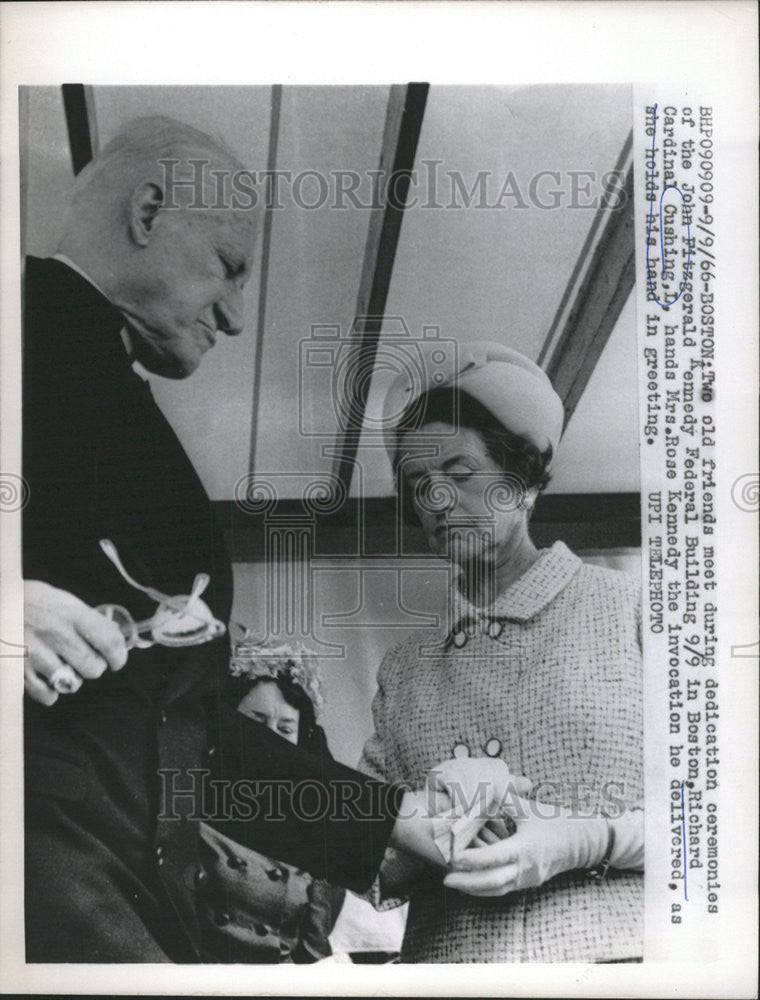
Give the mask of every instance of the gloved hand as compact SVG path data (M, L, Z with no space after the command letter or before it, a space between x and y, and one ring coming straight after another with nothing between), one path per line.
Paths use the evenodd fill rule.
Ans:
M499 815L509 810L514 799L531 791L532 782L523 776L511 774L505 762L498 758L483 757L471 758L447 759L428 773L428 786L448 794L452 803L452 810L434 819L434 838L443 859L447 863L480 834L486 822L491 822L495 831L500 829Z
M510 806L511 801L530 790L532 782L521 776L511 775L505 762L497 758L458 758L445 761L432 768L427 777L427 787L418 791L406 791L390 842L391 846L440 866L448 864L451 854L471 842L485 822Z
M486 846L480 846L459 851L452 859L452 871L443 880L447 887L476 896L498 896L519 890L536 887L565 871L590 868L600 862L604 856L610 839L608 821L603 818L577 818L569 810L523 799L514 799L509 811L516 825L516 832L508 838Z

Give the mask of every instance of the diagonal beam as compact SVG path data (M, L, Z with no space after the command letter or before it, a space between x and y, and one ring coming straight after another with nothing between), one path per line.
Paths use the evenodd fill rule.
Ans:
M272 193L278 152L282 98L282 85L272 85L271 94L270 127L268 144L266 186L262 238L255 349L253 393L253 416L251 432L249 471L255 473L259 405L261 396L260 390L263 361L263 349L266 326L268 289L274 200Z
M346 396L342 403L342 426L339 431L333 469L348 497L365 412L370 381L365 375L373 370L393 268L429 87L427 83L411 83L407 85L395 85L390 88L378 173L375 182L378 186L384 177L386 197L380 198L375 191L369 225L355 314L351 335L357 346L351 353L346 380Z
M97 153L98 141L92 87L81 84L63 84L61 88L74 174L78 175Z
M635 275L632 137L630 132L616 165L615 176L624 176L622 205L620 189L608 185L537 361L545 369L565 406L565 427L576 408L634 284Z

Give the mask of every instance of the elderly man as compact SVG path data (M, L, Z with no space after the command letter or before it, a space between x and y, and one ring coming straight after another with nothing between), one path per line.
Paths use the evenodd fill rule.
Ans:
M232 595L231 566L205 491L133 361L160 375L181 379L191 374L221 333L236 336L243 327L242 289L251 268L254 212L194 208L197 192L178 188L167 197L162 160L174 160L176 177L187 176L189 160L223 172L240 168L228 152L204 134L167 118L140 119L114 139L80 176L57 255L26 263L24 358L24 473L31 488L23 535L26 632L26 928L28 961L197 961L205 957L195 914L195 890L205 876L197 861L198 797L191 794L205 769L229 783L252 778L281 788L275 815L217 807L211 819L251 847L359 891L370 885L388 842L435 859L431 828L411 793L369 779L332 761L317 760L228 707L220 691L230 652L225 637L186 647L127 648L119 627L95 609L103 603L122 605L138 620L152 617L156 601L133 587L105 555L99 541L110 538L131 578L168 595L188 594L197 573L208 573L211 583L204 597L217 620L228 622ZM297 810L288 790L310 780L315 787L347 787L353 810L309 820ZM454 781L456 764L440 780Z

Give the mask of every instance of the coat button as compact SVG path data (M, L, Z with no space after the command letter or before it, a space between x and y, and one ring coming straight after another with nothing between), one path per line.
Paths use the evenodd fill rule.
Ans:
M195 863L190 865L185 869L184 878L184 886L191 891L200 889L205 885L208 880L208 874L200 864Z
M216 748L215 746L211 746L208 750L207 752L207 756L210 757L214 756L216 752Z
M493 620L488 624L487 631L488 636L492 639L497 639L502 634L503 628L503 624L499 621Z
M162 845L157 845L155 849L155 854L158 866L164 864L163 849Z
M459 648L463 647L467 641L467 634L463 631L458 631L453 634L452 639L454 645Z
M159 721L162 725L166 723L168 717L165 709L161 708L159 714Z

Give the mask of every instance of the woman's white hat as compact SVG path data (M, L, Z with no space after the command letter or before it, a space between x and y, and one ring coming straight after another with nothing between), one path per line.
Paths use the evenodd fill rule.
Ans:
M539 366L517 351L495 342L479 341L462 344L448 341L444 351L438 342L419 344L421 365L414 371L409 368L394 379L385 397L383 422L386 446L392 459L397 445L396 428L402 416L423 393L436 388L449 387L461 389L480 402L508 431L526 438L543 451L550 445L555 455L561 437L564 423L564 408L547 375Z

